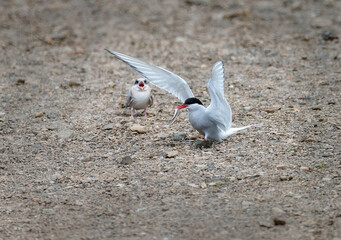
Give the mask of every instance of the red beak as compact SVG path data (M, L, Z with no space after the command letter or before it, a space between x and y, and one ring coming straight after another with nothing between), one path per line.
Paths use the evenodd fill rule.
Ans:
M139 85L139 87L143 88L144 87L144 83L142 82L140 82Z
M181 105L180 105L176 108L178 109L182 109L188 107L188 105L183 104Z

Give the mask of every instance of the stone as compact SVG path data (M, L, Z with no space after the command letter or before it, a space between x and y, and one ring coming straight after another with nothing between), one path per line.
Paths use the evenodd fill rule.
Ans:
M317 111L319 111L323 109L319 106L315 106L310 109Z
M114 125L115 124L112 123L108 124L102 127L103 130L109 130L113 129Z
M328 182L332 180L333 179L329 177L325 177L321 180L324 181Z
M110 183L111 182L112 182L116 179L112 177L108 177L105 181Z
M124 156L119 162L120 164L125 165L129 165L133 163L133 161L131 157L129 156Z
M245 111L250 111L254 109L254 106L247 106L245 107L244 108Z
M259 225L262 227L270 228L273 227L273 226L270 221L266 220L263 220L259 222Z
M188 186L195 188L199 188L199 186L195 184L191 183L188 183Z
M282 219L278 218L274 218L273 221L275 226L282 226L286 224L286 221Z
M253 205L253 203L248 201L244 201L246 200L242 201L242 206L249 206Z
M57 119L58 118L57 114L53 113L48 113L47 116L48 119Z
M265 109L264 111L268 113L275 113L276 109Z
M272 209L272 213L275 215L280 216L278 215L283 215L285 213L282 209L277 207L273 207Z
M130 127L130 130L134 132L136 132L142 134L146 133L147 131L145 127L137 124L134 124L134 125Z
M69 87L74 87L75 86L76 87L82 85L80 83L72 80L71 79L68 83Z
M35 114L35 118L39 118L43 116L44 114L44 112L39 112Z
M68 139L72 137L74 133L74 131L70 129L61 129L57 134L60 139Z
M286 168L286 166L284 164L280 164L276 166L276 169L279 170L285 170Z
M322 37L324 41L330 41L337 40L338 38L338 37L334 32L329 30L325 30L322 34Z
M176 151L172 151L166 152L165 157L168 158L173 158L177 156L178 155L178 151L174 150Z
M202 188L206 188L207 186L205 182L202 182L200 186Z
M21 85L25 84L26 80L27 79L22 78L18 78L16 81L16 85Z
M310 168L305 166L301 166L300 169L300 170L308 172L309 170L310 172Z

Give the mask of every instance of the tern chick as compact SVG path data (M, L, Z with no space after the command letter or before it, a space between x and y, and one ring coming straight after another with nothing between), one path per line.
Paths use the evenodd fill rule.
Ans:
M144 109L144 114L146 118L146 108L152 106L153 102L153 98L151 94L151 89L148 85L148 81L144 78L139 78L134 81L134 85L130 88L126 99L125 106L126 107L130 107L131 109L131 117L133 118L135 108L137 110Z

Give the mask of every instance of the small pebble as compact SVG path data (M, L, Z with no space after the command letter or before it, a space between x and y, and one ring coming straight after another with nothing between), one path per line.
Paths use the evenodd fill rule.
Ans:
M57 134L60 139L68 139L72 137L74 133L74 131L70 129L61 129Z
M47 118L50 119L57 119L58 118L57 114L53 113L49 113L48 115L47 113Z
M265 109L264 111L268 113L275 113L276 110L274 109Z
M300 170L308 172L309 170L310 172L310 168L305 166L301 166L300 169Z
M19 78L18 80L17 78L16 85L21 85L25 84L25 82L26 80L22 78Z
M273 219L274 225L278 226L283 225L287 224L286 223L286 221L282 219L276 218Z
M124 156L119 162L120 164L125 165L129 165L133 163L133 161L131 157L129 156Z
M280 164L276 166L276 169L279 170L285 170L286 168L286 166L284 164Z
M136 132L142 134L146 133L147 131L145 127L140 125L134 124L134 125L130 127L130 130L134 132Z
M206 188L207 186L205 182L202 182L200 186L202 188Z
M253 205L253 203L248 201L244 201L246 200L242 201L242 206L249 206Z
M70 80L68 84L70 88L71 87L73 87L76 86L74 87L78 86L82 85L78 82L71 80L71 82Z
M44 114L44 112L38 112L35 116L35 118L39 118L43 116Z
M176 151L172 151L166 152L166 153L165 157L168 158L173 158L177 156L178 155L178 151L174 150Z
M338 36L333 32L329 30L327 30L322 33L322 37L324 41L332 41L338 39Z
M285 213L281 208L277 207L273 207L272 209L272 213L276 215L281 215Z
M244 107L244 110L249 111L250 111L255 108L253 107L255 106L248 106Z
M271 222L270 222L267 220L262 220L264 221L260 221L259 224L261 227L271 228L272 226Z
M110 182L109 183L114 181L116 179L112 177L108 177L106 180L106 182Z
M188 186L195 188L199 188L199 186L195 184L191 183L189 183Z
M111 124L108 124L102 127L104 128L101 129L105 130L109 130L113 129L114 124L113 123L109 123Z

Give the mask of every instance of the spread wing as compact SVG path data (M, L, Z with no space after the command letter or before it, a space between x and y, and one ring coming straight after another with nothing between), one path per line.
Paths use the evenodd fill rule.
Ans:
M144 62L129 56L120 53L105 49L105 50L114 55L114 56L127 64L138 72L153 84L158 87L172 94L178 98L183 102L185 102L185 100L194 96L187 83L181 78L177 75L171 72L164 69Z
M209 113L208 115L211 121L215 122L222 131L224 132L228 131L231 127L232 121L232 112L229 104L224 96L224 67L223 62L219 61L214 66L212 70L210 79L208 83L208 88L211 99L211 102L206 111Z

